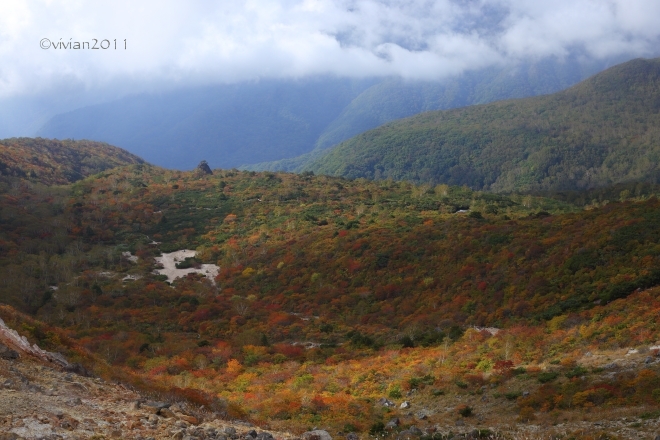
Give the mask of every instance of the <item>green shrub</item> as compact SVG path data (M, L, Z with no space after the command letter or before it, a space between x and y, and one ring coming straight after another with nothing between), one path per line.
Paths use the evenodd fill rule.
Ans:
M380 434L382 434L385 430L385 426L383 422L377 422L373 424L372 425L369 430L369 434L373 436Z
M546 383L550 382L554 380L559 376L559 372L550 371L540 372L537 378L540 383Z

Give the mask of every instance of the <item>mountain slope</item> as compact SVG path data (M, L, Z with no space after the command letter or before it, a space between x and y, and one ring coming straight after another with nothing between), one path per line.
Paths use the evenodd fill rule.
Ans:
M439 82L405 81L388 78L371 78L356 80L342 78L320 77L295 80L267 80L229 85L206 86L154 94L137 95L56 115L37 131L40 137L102 140L127 149L153 163L171 168L191 169L203 158L215 167L230 168L244 164L292 158L316 149L325 149L353 136L392 120L413 115L423 111L452 108L502 99L528 96L557 91L571 85L604 68L605 62L584 63L576 58L564 60L550 59L504 68L492 68L471 72ZM251 166L246 168L281 168L284 164Z
M602 63L584 63L572 58L561 62L555 59L545 59L532 63L522 63L513 67L493 68L466 72L459 76L441 81L406 81L399 79L386 79L370 87L356 97L342 111L340 115L327 126L317 139L312 152L307 155L278 161L241 166L241 168L250 170L299 171L325 153L326 149L361 133L391 121L403 118L427 111L448 109L491 102L504 99L520 98L556 92L570 86L608 67Z
M13 138L0 141L0 176L21 177L47 184L62 184L71 183L93 174L115 167L132 164L145 163L142 159L119 148L104 143L91 141L55 140L36 138Z
M305 168L317 173L355 177L404 179L422 182L447 183L497 191L553 190L597 187L619 182L655 178L660 151L660 59L646 60L638 59L613 67L569 89L552 95L501 102L447 111L431 112L388 124L347 141Z

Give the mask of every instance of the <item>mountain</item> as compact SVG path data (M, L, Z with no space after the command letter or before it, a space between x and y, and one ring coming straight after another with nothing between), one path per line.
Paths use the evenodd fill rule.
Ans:
M387 79L371 86L355 98L346 106L338 117L329 124L317 140L312 151L302 156L275 161L241 166L248 170L293 171L300 171L309 163L327 153L325 150L356 135L391 121L427 111L447 109L491 102L504 99L519 98L550 93L562 90L609 66L603 63L584 63L574 59L568 59L561 62L555 59L547 59L531 63L524 63L511 67L499 67L467 72L457 77L435 82L425 81L407 81L399 79Z
M209 86L158 94L129 96L118 101L88 107L55 116L38 131L40 136L57 138L70 137L102 140L127 149L155 164L178 169L192 169L204 158L212 165L230 168L245 163L296 156L307 152L324 129L354 97L372 84L374 80L355 80L323 77L297 80L270 80L232 85Z
M0 176L11 177L21 177L49 185L71 183L93 174L112 168L131 164L144 163L142 159L119 148L104 143L90 141L56 140L36 138L13 138L0 140Z
M357 178L409 180L418 182L447 183L500 192L558 190L598 187L620 182L657 179L660 152L660 59L637 59L614 67L562 92L545 96L499 102L446 111L430 112L391 123L346 141L324 156L303 168L317 173Z
M550 93L567 87L606 67L606 62L585 63L573 57L565 60L550 59L508 67L492 68L471 72L439 82L411 81L389 78L371 78L356 80L328 77L320 77L295 80L266 80L229 85L207 86L153 94L134 95L116 101L90 106L54 116L37 131L39 136L54 138L94 139L117 145L143 157L151 163L177 169L191 169L204 158L213 166L228 168L259 162L289 159L316 150L323 150L351 137L390 121L430 110L451 108L503 99ZM262 164L244 167L252 169L289 169L283 164Z

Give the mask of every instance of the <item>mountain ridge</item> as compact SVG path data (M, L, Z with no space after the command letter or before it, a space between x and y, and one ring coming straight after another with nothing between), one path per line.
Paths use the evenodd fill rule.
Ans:
M26 178L45 184L64 184L71 183L97 173L119 166L141 163L145 163L144 160L124 150L105 143L85 140L76 141L72 140L58 140L38 138L12 138L0 140L0 176Z
M126 149L157 165L180 169L191 169L204 157L213 166L223 168L242 167L256 169L272 167L246 164L291 158L314 150L327 148L353 136L392 120L428 110L449 108L507 98L534 95L560 90L607 66L607 62L584 62L574 56L563 60L554 58L508 67L499 67L467 72L457 77L438 81L408 81L391 78L348 79L323 76L289 80L265 80L234 84L197 87L154 94L133 95L111 102L90 106L54 116L37 131L38 136L53 138L81 138L101 140Z
M426 113L390 123L344 142L316 161L300 168L315 173L380 179L391 178L433 183L466 184L474 188L498 191L531 191L588 188L641 179L656 179L658 171L655 165L660 151L660 115L660 59L647 60L637 59L614 67L562 92L544 96L498 102L452 110Z

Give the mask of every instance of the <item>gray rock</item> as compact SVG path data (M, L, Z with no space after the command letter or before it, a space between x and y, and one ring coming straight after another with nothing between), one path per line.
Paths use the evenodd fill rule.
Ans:
M411 407L410 402L406 401L405 401L401 403L400 408L401 409L406 409Z
M302 436L301 436L303 440L332 440L332 438L328 432L324 430L315 430L311 431L308 431L302 434Z
M523 391L522 396L523 397L529 397L530 393L529 391Z
M423 433L419 428L415 426L411 426L408 430L412 433L417 436L419 436L423 435Z
M81 383L79 382L72 382L70 386L81 391L87 392L89 391L87 387Z
M172 405L171 404L166 402L152 401L147 401L142 404L142 406L150 407L160 409L164 408L168 408Z
M359 438L357 434L353 432L349 433L345 436L345 438L347 440L359 440Z
M406 430L401 431L397 436L398 439L403 440L411 439L419 437L422 434L417 434L410 429L406 429Z
M383 397L384 398L379 399L377 402L378 405L386 407L395 407L396 405L394 402L387 399Z
M271 433L264 431L258 433L256 439L259 440L269 440L273 439L273 437Z
M400 423L400 422L399 418L393 418L385 425L385 429L387 429L391 430L396 428Z
M459 419L455 423L456 426L465 426L465 422L464 421Z
M414 416L419 420L424 420L428 418L427 412L421 411Z
M224 429L224 433L230 436L235 435L236 433L236 429L232 427L227 427Z
M651 356L647 356L645 360L645 364L649 364L653 362L653 358Z
M198 174L207 175L211 175L213 174L211 169L206 161L207 160L202 160L198 165L196 170Z
M44 392L43 388L35 384L29 384L27 388L28 391L34 393L42 393Z
M7 360L14 360L19 358L19 353L2 344L0 344L0 358Z
M616 362L612 362L604 365L601 367L605 370L611 370L616 369L619 367L617 363Z

